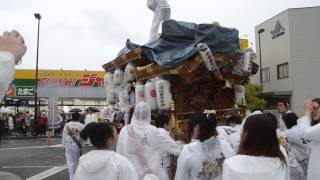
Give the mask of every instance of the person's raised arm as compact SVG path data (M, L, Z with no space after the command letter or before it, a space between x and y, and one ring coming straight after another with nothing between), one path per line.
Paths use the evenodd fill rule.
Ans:
M25 54L26 50L26 46L25 46L23 37L15 30L14 30L10 32L5 31L0 38L0 52L3 53L9 53L13 56L14 60L14 63L17 64L20 59L21 61L22 56Z
M301 132L303 137L312 141L316 141L320 142L320 124L314 125L316 126L311 126L311 118L313 110L312 100L306 100L304 103L304 117L298 120L298 127Z
M26 51L26 47L24 44L24 40L22 36L16 31L14 30L15 31L7 32L7 31L3 33L0 37L0 101L4 97L7 91L9 83L11 82L14 75L14 66L19 62Z

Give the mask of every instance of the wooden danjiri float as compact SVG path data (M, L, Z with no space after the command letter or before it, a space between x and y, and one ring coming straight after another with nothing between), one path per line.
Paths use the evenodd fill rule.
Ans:
M121 107L123 103L122 96L126 94L127 99L134 98L134 101L130 100L133 107L136 101L144 100L149 103L153 110L153 114L165 113L170 117L171 133L175 138L188 142L188 128L189 116L196 111L212 110L216 110L219 123L223 123L227 116L232 112L243 116L245 112L244 86L248 81L250 76L256 72L252 72L255 57L255 53L251 49L247 49L246 40L242 41L237 37L232 41L237 41L237 45L230 44L241 53L225 53L217 51L219 45L229 47L230 39L225 41L219 32L224 31L224 36L236 32L236 37L238 34L236 30L222 27L210 24L200 25L194 25L193 30L195 29L195 40L191 42L193 49L193 54L171 67L161 64L154 54L159 53L158 46L167 57L167 60L174 56L170 53L181 53L171 49L174 48L185 49L178 44L172 46L172 41L182 43L190 41L190 38L181 36L181 32L186 33L180 27L189 27L179 22L174 21L172 22L164 22L161 37L155 42L150 43L156 49L150 49L149 45L129 47L125 53L120 55L115 59L103 65L106 72L105 83L109 101L116 101ZM166 92L165 87L161 87L161 80L170 84L170 93ZM197 42L197 33L202 29L206 29L201 32L204 37L208 36L208 40L203 38ZM120 76L124 82L113 82ZM128 81L132 88L125 88ZM219 39L219 43L211 44L210 43ZM120 89L124 90L127 92L122 94ZM213 31L207 30L213 27ZM130 104L128 99L126 104ZM167 104L170 99L170 105ZM172 26L176 27L180 28L172 28Z

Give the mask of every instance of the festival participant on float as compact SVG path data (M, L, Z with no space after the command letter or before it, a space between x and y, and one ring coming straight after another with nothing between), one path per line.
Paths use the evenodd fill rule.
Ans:
M170 172L172 163L171 160L172 155L176 156L180 153L181 149L181 148L174 140L169 134L169 120L168 116L161 114L156 119L155 124L159 131L161 136L162 136L172 143L172 144L176 143L177 144L176 149L172 149L174 150L173 153L161 150L159 150L159 158L161 171L159 175L159 179L164 180L169 180L170 178ZM177 154L172 154L175 153Z
M141 101L136 105L131 122L131 124L125 126L121 131L119 135L119 140L117 146L117 152L129 159L137 170L138 174L141 180L146 174L154 174L157 176L161 173L160 168L159 155L158 150L160 150L174 154L179 154L179 150L176 143L161 135L158 129L150 124L151 118L151 110L149 106L146 102Z
M320 99L316 98L318 99L310 100L306 100L304 104L304 117L298 120L298 127L301 132L302 132L302 137L306 139L311 141L311 153L308 168L308 172L307 179L310 180L318 180L320 176L319 166L320 158L320 122L319 124L320 116Z
M68 168L68 169L70 180L73 180L78 164L80 156L81 156L82 146L80 138L80 132L84 129L84 125L79 122L80 116L81 115L78 112L72 113L72 117L71 122L68 122L65 126L63 130L62 141L62 147L65 153L66 161Z
M23 38L17 31L14 30L10 32L5 31L0 38L0 102L6 94L6 93L14 75L14 70L16 63L17 65L25 53L26 51L26 47L24 43L24 39Z
M238 155L226 160L223 166L223 180L289 180L290 177L288 168L287 163L285 150L280 150L280 147L277 136L275 123L272 121L270 116L263 114L259 114L248 117L244 125Z
M209 180L220 180L222 177L222 165L225 159L233 156L234 152L228 143L223 140L219 138L216 129L217 122L214 114L212 117L207 118L205 114L200 113L193 116L193 118L197 118L199 122L199 135L198 137L199 141L193 142L185 146L182 151L178 159L175 180L200 180L204 179Z
M95 180L137 180L139 179L136 171L131 162L121 155L115 152L114 152L117 142L117 133L114 127L104 122L93 123L88 124L80 134L82 139L90 139L92 144L96 149L91 151L84 155L80 157L79 165L76 171L75 180L86 180L90 179Z
M299 119L297 115L294 113L287 113L282 116L282 118L286 127L285 136L291 145L292 152L293 152L305 175L306 177L307 175L307 170L310 154L310 145L306 139L302 138L301 132L299 130L297 126L297 120Z
M147 0L147 2L148 8L154 12L154 15L151 28L149 39L149 41L153 41L153 40L157 39L158 32L161 22L165 21L170 19L171 13L171 11L169 3L168 4L167 0Z

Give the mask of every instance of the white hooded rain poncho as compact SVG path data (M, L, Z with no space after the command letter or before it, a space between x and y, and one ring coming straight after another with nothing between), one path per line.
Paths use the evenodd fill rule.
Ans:
M80 157L79 165L76 171L75 180L87 180L91 179L98 180L138 180L138 176L135 169L130 161L125 158L119 154L115 152L107 150L93 150L88 153Z
M5 52L0 52L0 102L6 94L10 83L11 83L12 79L13 79L14 73L15 62L14 57L11 53Z
M150 124L151 120L151 111L149 105L145 102L139 102L136 106L133 115L132 120L130 125L126 125L121 131L119 135L117 147L117 152L119 153L131 161L136 169L141 180L146 174L155 174L157 177L160 173L160 168L159 155L158 150L163 150L170 153L174 154L178 154L177 149L177 144L169 140L161 135L157 128Z
M191 143L185 146L184 147L178 159L175 180L222 180L222 167L224 160L232 157L235 153L229 144L225 141L219 137L211 137L203 142L197 141Z
M304 138L311 141L311 153L308 168L308 172L307 179L310 180L318 180L320 177L319 165L320 159L320 123L316 125L312 126L311 125L311 118L306 116L304 116L304 117L298 120L298 126L299 130L302 132L303 139Z
M147 2L148 8L154 12L154 15L151 28L149 39L149 41L153 41L156 39L157 39L158 32L161 22L165 21L170 19L171 15L171 10L167 0L147 0Z
M288 169L285 164L283 164L279 158L259 156L237 155L225 161L223 167L223 180L289 180L290 178Z

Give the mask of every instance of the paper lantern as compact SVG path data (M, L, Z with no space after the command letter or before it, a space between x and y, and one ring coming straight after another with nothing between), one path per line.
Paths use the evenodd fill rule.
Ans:
M256 58L256 54L254 52L251 48L249 48L245 50L242 59L243 57L243 72L246 74L251 74L252 70L251 61L255 59Z
M106 92L107 94L109 89L109 87L112 86L113 74L109 72L107 72L104 77L104 85Z
M206 66L209 71L213 72L214 76L220 80L224 79L223 78L219 69L219 68L216 63L211 51L207 45L208 44L203 43L199 43L197 46L199 50L199 52Z
M107 95L108 102L111 103L117 103L119 99L120 89L121 91L120 87L109 87L109 91Z
M113 80L113 84L116 86L120 86L123 80L124 75L124 71L123 71L119 68L117 68L114 73Z
M135 80L134 73L135 75L136 68L134 64L132 63L128 63L125 69L124 76L125 79L131 82Z
M243 85L235 84L234 83L235 95L235 103L239 105L245 104L246 103L245 100L245 89Z
M153 79L150 80L149 79L145 85L146 99L146 101L149 105L151 109L152 110L156 110L157 108L157 98L156 93L155 80Z
M142 83L138 82L135 87L135 103L137 104L142 101L145 101L145 87Z
M130 94L131 84L126 84L125 86L121 88L121 90L119 94L119 106L121 110L130 105Z
M166 80L159 78L156 81L156 88L157 104L159 109L162 110L169 110L171 105L172 97L172 96L170 92L170 82Z

